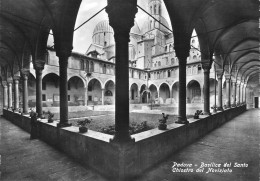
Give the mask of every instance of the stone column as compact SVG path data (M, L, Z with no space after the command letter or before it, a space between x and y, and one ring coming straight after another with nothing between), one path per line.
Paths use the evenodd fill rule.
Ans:
M242 84L241 87L241 103L245 102L244 101L244 84Z
M217 110L219 111L223 111L222 95L222 76L224 75L218 75L218 101L217 108L218 106Z
M3 106L6 110L8 107L8 89L7 82L5 81L2 82L3 86Z
M236 107L236 81L232 81L232 85L233 97L232 107Z
M202 62L202 67L204 71L204 90L203 88L204 92L204 115L210 115L210 85L209 76L211 65L211 63L209 62L204 62L203 64Z
M244 87L244 102L246 105L247 100L246 102L246 84Z
M12 102L13 104L12 95L12 83L13 81L12 80L8 80L8 110L12 111L12 106L13 108Z
M101 94L102 105L104 105L104 95L105 89L101 89L101 92L102 96Z
M85 106L89 105L88 104L88 87L87 87L83 90L85 90Z
M227 98L226 107L229 108L230 108L230 75L227 75L225 76L226 80L226 100Z
M42 118L42 72L43 68L35 68L36 78L36 110L38 118Z
M28 113L28 80L29 70L24 70L22 71L23 85L23 115L27 115Z
M238 101L237 99L239 105L240 103L240 87L241 83L239 83L238 86L237 90L238 88Z
M179 91L178 98L179 96L178 109L178 120L174 123L183 124L188 124L189 122L187 121L186 112L186 64L187 58L189 55L188 51L186 50L190 50L187 47L183 50L184 47L175 47L176 53L176 55L179 61Z
M59 64L60 82L60 121L57 126L60 127L67 127L72 125L68 122L68 89L67 91L68 84L67 75L68 59L71 54L71 50L62 50L56 53L59 58Z
M114 138L110 141L117 142L128 142L132 140L132 139L129 133L129 62L129 54L128 50L129 34L131 29L134 24L134 19L137 12L137 4L136 0L128 1L120 0L114 1L112 0L108 0L108 5L106 8L106 12L108 13L110 26L114 29L115 46L116 44L115 51L116 58L115 71L115 133Z
M20 77L14 77L14 112L19 112L19 81Z

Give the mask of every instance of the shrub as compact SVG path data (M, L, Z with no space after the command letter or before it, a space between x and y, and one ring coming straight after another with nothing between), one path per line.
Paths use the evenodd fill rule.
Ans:
M152 128L152 127L149 126L146 121L144 121L139 124L135 122L130 123L129 130L130 135L139 133L145 131L146 131ZM115 134L115 125L111 126L110 126L103 128L102 127L99 131L106 134L113 135Z

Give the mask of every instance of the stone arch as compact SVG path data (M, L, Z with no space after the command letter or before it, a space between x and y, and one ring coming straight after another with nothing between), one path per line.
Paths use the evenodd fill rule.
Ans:
M172 98L174 101L174 103L177 103L179 99L178 98L179 86L179 82L177 81L173 83L172 88Z
M59 106L60 101L59 97L60 91L59 93L60 77L55 73L47 73L42 79L42 97L43 107L48 107L52 106L56 107Z
M166 83L162 83L159 87L159 99L160 103L166 103L167 99L171 98L170 97L170 88L169 84Z
M138 86L136 83L133 83L130 87L130 103L133 103L138 102L139 98L138 91L139 91Z
M68 82L72 77L76 77L82 80L84 87L85 89L87 85L86 84L85 78L84 80L81 76L75 75L70 75L72 76L68 76Z
M152 84L149 86L150 93L150 97L151 101L154 101L158 99L158 87L157 89L156 85Z
M48 71L43 71L42 77L43 79L46 75L53 74L54 74L59 77L58 68L57 71L52 71L54 70Z
M73 76L69 78L68 83L68 96L69 106L75 106L80 105L78 106L85 105L85 81L84 81L78 76Z
M187 85L187 92L186 90L187 94L186 97L187 103L201 103L201 88L200 83L196 80L191 80Z
M148 93L146 89L147 89L147 86L144 84L143 83L140 87L140 92L139 90L141 101L141 103L148 103L148 101L150 97L150 93Z
M102 103L102 85L100 80L96 78L92 78L88 83L87 90L88 88L88 105L101 105Z
M113 105L115 102L115 85L114 81L110 80L109 80L103 85L105 85L104 88L104 104L107 105Z

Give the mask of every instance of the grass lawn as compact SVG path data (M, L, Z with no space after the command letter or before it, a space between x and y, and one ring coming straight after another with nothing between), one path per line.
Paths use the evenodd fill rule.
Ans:
M78 126L77 123L78 120L82 120L86 119L83 117L87 117L92 119L92 121L89 125L89 129L96 131L100 131L102 128L106 128L115 124L115 117L114 112L104 111L89 111L85 112L77 112L69 113L69 122L74 126ZM158 120L163 117L162 116L161 114L152 114L134 113L130 113L130 124L134 122L138 124L139 124L144 121L146 121L149 128L150 129L152 129L157 127L159 123ZM177 115L170 115L167 121L167 124L171 124L175 122L177 119ZM55 119L59 118L59 114L55 114L54 119ZM192 116L187 116L188 119Z

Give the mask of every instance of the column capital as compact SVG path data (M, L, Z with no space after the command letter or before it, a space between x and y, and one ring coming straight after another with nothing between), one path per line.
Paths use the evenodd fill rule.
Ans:
M205 72L209 72L211 68L212 62L206 61L208 62L202 62L202 67L204 71Z
M20 76L14 76L13 79L15 81L19 81L20 80Z
M19 72L21 72L21 75L24 79L25 76L28 77L30 72L30 70L28 69L23 69Z
M222 80L223 76L223 74L217 74L217 78Z
M56 51L56 55L59 57L70 57L72 52L73 47L68 45L67 46L65 42L62 47L61 47L56 48L55 46Z
M8 84L12 84L13 82L13 78L8 78L7 81Z
M137 0L130 0L126 1L122 0L108 0L108 4L106 8L106 12L108 13L109 21L110 26L114 29L115 35L115 39L117 35L122 35L128 38L128 42L129 40L129 34L131 29L134 25L135 14L136 14L138 10L136 6L137 4Z
M225 79L228 81L232 80L231 79L231 75L229 74L225 74Z
M7 81L2 81L2 84L4 87L7 86Z
M44 69L45 61L46 60L35 60L35 62L33 64L34 69L37 70L43 70Z
M179 60L179 65L183 60L184 58L185 60L185 64L187 60L187 57L189 57L190 51L190 45L189 43L181 42L182 43L175 44L174 47L176 55L176 56Z

